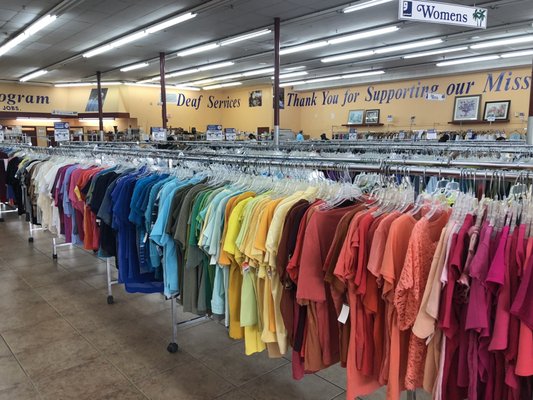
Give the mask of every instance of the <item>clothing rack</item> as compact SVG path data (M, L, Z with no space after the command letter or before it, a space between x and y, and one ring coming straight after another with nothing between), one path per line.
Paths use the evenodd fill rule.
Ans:
M5 214L18 212L18 208L13 209L11 205L7 203L1 202L0 203L0 222L5 222L5 220L3 216Z

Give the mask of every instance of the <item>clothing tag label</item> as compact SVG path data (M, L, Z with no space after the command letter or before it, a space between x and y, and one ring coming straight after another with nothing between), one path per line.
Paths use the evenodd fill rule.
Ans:
M426 341L426 345L427 347L433 338L434 334L432 333L431 335L427 337Z
M143 239L143 243L146 243L148 238L148 233L146 232Z
M345 324L348 318L350 309L349 305L345 304L343 304L341 311L339 315L338 320L340 323Z

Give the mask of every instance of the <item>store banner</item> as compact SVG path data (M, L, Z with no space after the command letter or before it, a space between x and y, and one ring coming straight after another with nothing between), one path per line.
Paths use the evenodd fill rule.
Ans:
M70 139L70 131L69 129L70 127L68 122L55 122L54 125L54 138L56 142L65 141L69 141Z
M486 29L487 25L487 18L488 10L484 8L467 6L431 1L405 0L399 0L399 19L404 20L441 24L457 25L466 27Z

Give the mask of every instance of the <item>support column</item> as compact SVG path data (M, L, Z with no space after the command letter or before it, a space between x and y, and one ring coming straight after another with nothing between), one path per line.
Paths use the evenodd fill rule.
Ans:
M280 18L275 18L274 31L274 54L275 58L274 63L274 139L273 137L275 146L279 146L279 139L280 117L280 106L279 102L280 92L280 29Z
M532 145L533 145L533 86L529 86L529 116L527 120L527 130L526 143ZM531 71L531 75L533 78L533 67L532 65Z
M167 130L167 111L166 92L165 69L165 55L164 51L159 53L160 61L160 83L162 111L162 127Z
M101 78L101 72L97 71L97 84L98 98L97 96L98 102L98 111L99 127L99 131L100 141L104 141L104 135L103 114L103 101L102 97Z

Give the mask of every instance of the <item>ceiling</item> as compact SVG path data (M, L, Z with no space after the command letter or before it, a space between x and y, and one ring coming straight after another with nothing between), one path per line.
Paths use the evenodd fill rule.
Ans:
M345 85L372 81L408 78L530 64L532 56L439 68L434 65L439 61L472 56L500 53L533 48L532 43L475 50L469 49L459 52L412 59L401 59L404 51L324 64L320 59L333 55L428 39L441 38L444 43L409 51L418 52L437 48L468 45L492 39L533 33L533 0L513 0L491 1L460 0L452 3L488 8L488 30L468 29L457 26L398 21L398 2L394 1L352 13L341 13L345 6L366 1L326 0L147 0L0 0L0 46L24 30L33 22L49 13L57 13L58 18L48 26L0 57L0 80L18 82L21 77L41 69L50 71L30 82L50 84L65 82L94 81L96 71L102 71L103 81L137 82L159 75L159 52L165 52L167 73L230 60L234 62L233 66L169 79L166 84L176 84L274 66L274 37L273 33L186 57L176 57L178 51L266 28L273 29L273 18L281 17L281 48L369 29L395 25L401 28L395 33L328 46L281 56L282 72L291 67L304 66L308 74L305 79L369 70L385 70L385 75L330 82L326 86ZM185 12L198 13L195 18L94 57L84 58L82 53L145 27ZM245 85L270 84L269 73L256 77L236 78L227 82L238 81ZM119 68L147 60L149 67L122 73ZM307 84L297 88L308 89L319 85Z

